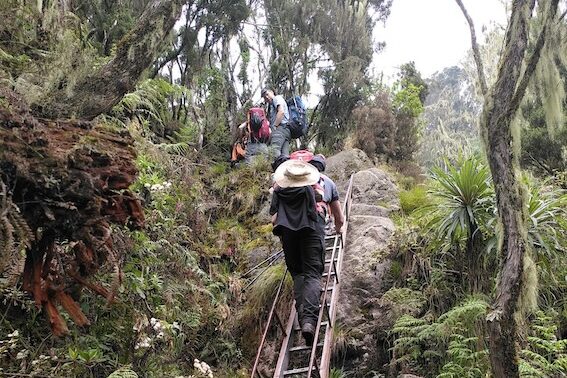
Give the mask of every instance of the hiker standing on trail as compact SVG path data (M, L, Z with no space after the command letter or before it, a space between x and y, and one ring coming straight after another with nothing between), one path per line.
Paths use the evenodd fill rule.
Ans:
M269 88L264 88L260 94L269 105L270 126L272 130L271 146L274 159L282 155L289 155L289 145L291 138L291 132L289 128L290 116L288 106L283 96L275 94L273 90Z
M318 185L322 177L316 167L301 160L290 160L282 155L274 163L276 169L274 174L275 188L273 194L270 212L274 226L274 234L281 237L286 263L294 282L294 294L298 316L303 336L308 345L312 345L319 312L321 281L322 274L324 270L324 231L325 223L324 214L319 203L324 196L322 187ZM339 233L342 226L342 213L339 208L336 214L336 228ZM331 203L338 203L338 193L335 188Z

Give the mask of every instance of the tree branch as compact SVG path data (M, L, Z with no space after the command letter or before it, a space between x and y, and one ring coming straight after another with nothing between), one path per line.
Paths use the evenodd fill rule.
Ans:
M479 47L476 38L476 34L473 21L469 15L461 0L455 0L461 10L469 25L471 37L471 43L473 52L473 56L476 64L482 95L486 97L487 91L488 92L486 79L485 75Z
M187 43L187 38L183 36L182 40L178 47L175 47L175 44L173 44L172 49L159 61L155 65L150 75L151 78L155 78L158 75L162 68L166 66L170 62L177 58L181 53L185 47ZM178 38L183 35L179 34Z
M185 0L152 0L132 30L118 43L115 57L108 63L95 72L82 79L75 85L71 87L66 85L47 93L45 98L32 105L34 112L47 118L69 118L74 117L86 119L91 119L109 110L120 101L125 94L134 89L137 82L143 71L151 65L155 58L163 41L173 27L181 12Z
M527 61L527 64L520 82L517 87L510 105L510 111L512 114L516 112L524 95L530 80L535 70L540 59L541 52L545 44L546 37L548 33L551 24L556 14L559 0L551 0L547 10L547 13L544 15L545 19L543 23L543 27L539 35L533 52Z

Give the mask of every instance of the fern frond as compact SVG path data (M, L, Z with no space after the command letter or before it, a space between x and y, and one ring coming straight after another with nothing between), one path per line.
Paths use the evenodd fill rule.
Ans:
M567 356L563 356L555 361L554 362L552 366L553 371L567 375Z
M176 143L162 143L157 145L157 147L166 152L171 154L178 155L186 155L190 149L190 145L188 143L184 142L180 142Z
M550 362L544 357L537 353L529 350L525 349L521 351L522 359L528 363L529 365L538 367L541 369L548 370L551 366Z
M13 233L14 229L9 221L7 216L3 216L5 217L0 218L0 273L4 272L8 263L13 252L15 243Z
M123 367L119 369L110 374L107 378L137 378L139 377L137 373L132 370L128 367Z
M7 190L5 185L1 182L1 192L2 196L0 204L0 275L2 278L2 286L11 285L19 278L23 271L26 257L26 248L29 248L34 238L32 231L20 213L18 208L11 200L8 196Z

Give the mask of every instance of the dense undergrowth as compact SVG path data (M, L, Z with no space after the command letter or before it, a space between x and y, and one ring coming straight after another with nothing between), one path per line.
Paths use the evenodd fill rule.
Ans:
M0 341L0 375L12 373L59 377L105 377L119 369L117 373L152 377L209 376L205 365L196 365L195 359L210 365L216 376L234 377L245 374L252 353L253 345L243 345L241 335L246 332L254 343L260 320L257 315L267 303L261 299L244 304L242 272L248 267L248 253L254 250L269 254L273 249L270 225L255 216L266 202L268 194L269 166L266 161L258 160L252 165L232 169L221 159L215 161L187 148L180 151L152 143L146 136L151 132L143 122L119 122L118 118L107 117L101 121L109 123L109 127L128 127L136 142L139 177L133 188L144 200L146 227L138 231L115 228L113 233L114 245L119 254L121 270L118 275L111 267L103 267L96 278L106 286L119 286L119 294L113 304L87 291L81 295L80 306L93 325L84 329L72 328L70 336L60 339L53 338L42 313L31 300L15 287L4 289L1 294ZM270 296L270 284L264 282L249 290L266 290L265 298Z
M494 293L498 263L496 252L498 237L494 192L487 166L479 157L459 158L454 162L445 161L445 166L432 169L425 184L412 185L409 179L400 195L402 212L395 218L398 228L393 262L388 276L395 284L383 297L396 305L395 321L388 334L391 358L389 373L401 372L418 374L427 377L484 377L490 374L488 339L485 319ZM524 270L525 288L522 293L520 309L516 319L520 327L521 377L559 377L567 374L567 303L565 299L567 292L567 266L564 257L567 246L567 194L549 180L543 181L526 174L524 180L527 200L528 236L530 252L526 259Z

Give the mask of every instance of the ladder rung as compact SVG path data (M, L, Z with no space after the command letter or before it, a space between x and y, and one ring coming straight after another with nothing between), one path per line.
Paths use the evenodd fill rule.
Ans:
M290 370L284 371L283 375L284 377L287 376L298 374L305 373L309 371L309 369L308 367L304 367L302 368L298 368ZM316 370L315 366L311 367L311 370Z
M331 260L332 259L326 259L325 262L325 264L331 263ZM332 261L337 262L338 260L338 258L334 258Z
M327 291L332 291L334 288L334 284L333 286L329 286L327 289ZM321 288L320 292L324 292L326 290L323 288Z
M323 272L322 277L327 277L329 273L324 273ZM331 276L335 276L336 274L335 272L331 272Z
M321 326L327 326L328 322L329 321L323 321L322 323L321 321ZM299 327L297 327L292 330L294 331L301 331L301 328ZM319 304L319 308L321 307Z
M296 346L298 347L293 347L289 349L289 352L294 352L298 351L311 350L312 348L312 346ZM318 349L319 347L323 347L324 343L318 343L317 345Z

